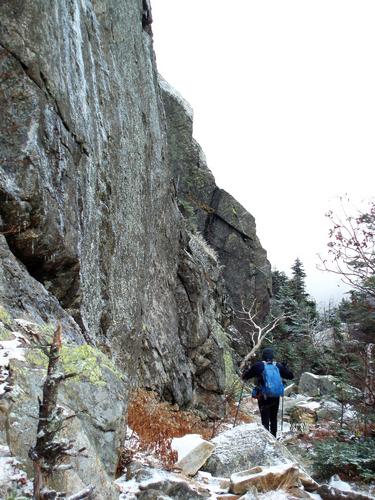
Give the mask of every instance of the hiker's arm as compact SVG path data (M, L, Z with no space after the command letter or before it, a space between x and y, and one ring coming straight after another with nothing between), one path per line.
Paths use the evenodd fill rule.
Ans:
M258 361L253 365L249 367L245 367L245 368L242 373L242 379L245 380L251 379L251 378L260 376L264 369L263 363Z
M277 365L279 369L281 377L285 379L289 379L290 380L294 378L292 371L291 371L287 368L286 364L282 363L277 363Z

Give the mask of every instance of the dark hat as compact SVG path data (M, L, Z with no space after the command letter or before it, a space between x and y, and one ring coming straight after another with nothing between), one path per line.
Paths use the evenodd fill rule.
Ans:
M265 348L262 352L262 360L267 361L272 361L274 356L274 352L272 348Z

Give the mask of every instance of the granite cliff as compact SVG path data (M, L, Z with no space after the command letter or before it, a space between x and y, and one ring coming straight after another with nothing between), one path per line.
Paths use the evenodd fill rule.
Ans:
M4 0L0 6L0 103L2 112L0 147L0 276L1 332L9 336L62 323L65 345L71 350L89 345L97 360L107 359L122 376L107 379L109 394L121 392L113 419L108 415L109 425L87 424L87 420L100 422L100 404L83 408L75 390L71 405L77 413L83 435L98 442L91 429L102 429L113 452L104 469L109 476L114 472L116 448L120 443L128 393L136 385L157 390L162 396L182 406L192 405L209 414L220 414L231 348L246 351L246 339L237 324L238 337L231 342L228 327L235 322L233 313L243 298L247 304L256 297L265 315L268 308L270 269L265 252L257 239L254 218L227 193L217 187L200 148L192 137L192 116L188 106L157 74L149 23L151 16L141 0L70 0L46 2L42 0ZM40 366L27 359L10 365L10 378L29 397L36 397L27 377L22 378L25 369L39 378ZM17 415L11 389L2 395L1 418L6 428L11 429L10 415ZM8 431L0 436L10 447L15 446ZM34 324L28 330L19 326L24 320ZM13 451L28 446L23 441ZM61 400L68 404L65 391Z

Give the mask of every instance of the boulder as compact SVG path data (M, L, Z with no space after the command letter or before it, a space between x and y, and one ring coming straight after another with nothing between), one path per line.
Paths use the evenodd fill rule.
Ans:
M210 496L209 492L199 491L194 490L186 481L177 481L164 479L166 480L161 481L151 482L144 485L140 485L140 491L137 495L137 499L142 500L153 500L158 499L169 500L198 500L211 497Z
M295 424L306 424L308 425L315 424L318 418L317 411L320 407L320 403L316 402L301 402L289 410L290 421L292 425Z
M257 492L256 488L252 488L252 489L248 491L243 495L239 497L238 496L239 500L259 500L260 497L259 496Z
M299 383L298 389L300 394L302 394L314 397L318 397L324 394L329 394L334 387L334 383L335 377L328 375L316 375L308 372L304 372L301 376Z
M284 414L288 414L297 404L308 402L313 400L313 398L307 397L301 394L293 394L293 395L284 397Z
M117 499L115 489L112 482L115 475L118 458L117 451L123 441L125 428L124 423L127 392L123 377L108 358L100 351L88 345L78 345L63 344L61 353L62 367L65 373L77 372L77 376L61 384L59 391L58 403L66 416L77 415L68 419L61 433L62 438L74 440L76 449L86 448L87 457L71 458L72 470L56 473L48 483L52 488L73 494L89 484L93 484L98 495L108 499ZM46 372L46 356L38 349L22 349L18 352L23 354L24 359L9 359L9 389L1 401L0 412L0 421L6 430L6 443L12 455L21 460L27 473L33 476L33 466L28 456L28 449L35 443L37 426L38 402Z
M242 471L231 475L231 481L230 492L237 494L244 494L252 487L261 492L265 492L282 489L288 490L287 489L299 486L299 468L293 464L286 464L270 467L255 467L249 470Z
M295 459L282 443L278 442L264 427L254 423L250 424L244 424L231 429L214 438L212 442L216 447L213 453L202 469L211 473L215 476L225 476L227 477L236 472L256 466L269 466L294 463Z
M220 496L225 495L229 495L230 480L229 478L217 477L212 476L209 472L199 471L197 475L192 478L192 482L193 481L207 487L211 492L212 495L216 495Z
M337 402L330 400L326 400L328 401L322 401L322 403L320 407L317 411L317 415L319 420L336 420L341 417L342 410L342 406Z
M375 498L365 493L358 492L351 490L345 490L329 485L321 485L317 491L317 492L323 500L372 500Z
M358 389L347 384L342 383L338 378L331 375L316 375L305 371L301 376L298 387L299 393L314 397L318 397L326 395L334 397L337 399L342 399L349 401L358 398L361 394Z
M318 494L319 493L323 500L332 500L336 499L341 500L367 500L375 498L365 492L353 490L350 484L342 480L338 475L335 475L330 478L328 485L321 485L318 490Z
M317 411L317 415L319 420L336 420L341 419L342 413L343 411L343 418L345 422L350 422L357 418L357 414L353 407L348 404L344 404L344 409L340 402L326 398L323 398L320 407Z
M298 392L298 385L294 383L292 383L285 387L284 392L284 397L287 397Z
M143 466L138 469L133 477L130 481L125 480L124 476L116 480L116 484L121 493L120 498L126 500L132 499L151 500L161 499L182 500L197 500L210 497L209 490L197 484L193 484L177 473L169 472L161 469L157 469Z
M178 462L175 464L177 468L180 468L184 474L192 476L195 475L204 464L212 453L215 447L214 444L202 439L198 434L190 434L179 438L174 438L172 441L172 449L178 452Z

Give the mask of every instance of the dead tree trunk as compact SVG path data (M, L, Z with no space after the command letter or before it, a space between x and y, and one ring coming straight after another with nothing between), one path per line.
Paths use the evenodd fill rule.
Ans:
M84 450L82 449L77 452L73 452L73 445L74 441L68 441L62 440L59 442L56 438L65 421L71 417L64 417L62 409L57 404L58 391L60 383L76 375L75 373L65 374L59 371L59 361L62 344L62 329L60 323L54 333L52 341L48 349L43 349L48 358L47 376L43 385L42 400L39 400L39 413L36 442L29 450L29 456L34 464L34 499L39 500L50 498L52 493L54 498L60 494L50 491L44 488L45 475L51 475L54 471L71 468L72 465L62 464L68 457L80 455ZM86 491L86 496L81 496L79 498L89 498L93 489L91 486L79 493L82 495Z

